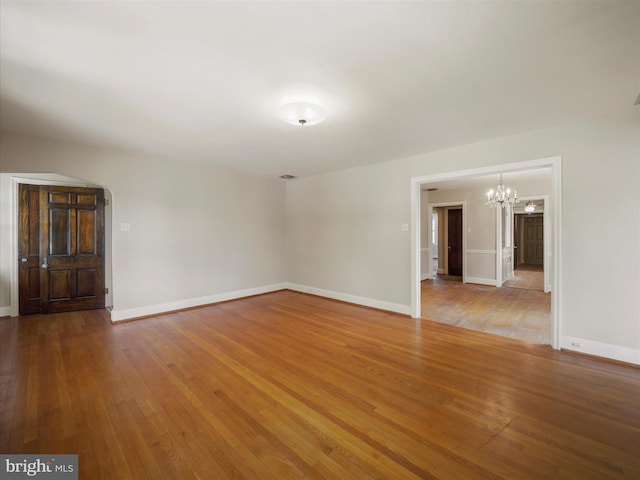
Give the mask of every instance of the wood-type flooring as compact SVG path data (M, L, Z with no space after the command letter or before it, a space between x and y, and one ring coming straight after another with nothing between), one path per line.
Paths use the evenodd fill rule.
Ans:
M515 269L513 277L507 280L503 284L504 287L521 288L544 291L544 271L542 266L522 264Z
M0 453L79 454L79 479L403 479L640 479L640 368L554 350L550 348L288 291L280 292L114 325L104 310L0 319Z
M551 294L535 289L504 286L499 288L492 286L461 283L461 277L438 275L432 280L421 281L421 314L423 318L463 328L491 333L517 339L536 344L551 345Z

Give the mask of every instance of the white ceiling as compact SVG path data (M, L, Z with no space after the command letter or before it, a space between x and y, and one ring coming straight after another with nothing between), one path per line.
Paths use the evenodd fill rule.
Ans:
M149 153L182 161L206 161L261 174L302 176L388 160L497 137L564 124L631 107L640 90L640 3L608 0L603 2L540 1L413 1L177 2L13 2L3 0L0 5L0 127L6 130ZM316 96L330 113L323 124L307 127L291 126L278 118L277 105L297 93Z

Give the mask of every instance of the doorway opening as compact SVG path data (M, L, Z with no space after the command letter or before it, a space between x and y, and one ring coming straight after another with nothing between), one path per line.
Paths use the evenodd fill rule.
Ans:
M19 184L18 255L20 259L19 276L19 314L48 313L104 308L104 190L100 188Z
M18 227L19 221L19 184L26 184L57 187L67 186L73 188L95 188L104 190L104 197L108 206L112 202L112 193L105 187L76 178L56 174L18 173L16 174L3 174L5 184L10 187L3 195L3 201L7 202L10 219L8 229L10 244L1 246L3 255L7 255L10 261L10 268L9 272L11 305L6 313L12 317L20 315L19 309L20 301L19 271L21 263L18 254L18 247L20 241ZM111 208L104 208L104 269L103 273L104 281L104 304L108 307L113 304L112 275L112 215ZM56 271L55 288L61 292L65 277ZM87 277L87 272L81 272L81 276Z
M550 248L550 240L548 223L549 211L548 213L549 200L548 196L522 197L520 203L515 206L512 222L513 236L513 268L512 275L504 281L503 285L514 288L532 289L549 293L551 289L549 281L549 257L547 253Z
M561 253L561 156L541 159L431 175L412 178L411 185L412 213L411 312L413 318L421 318L421 301L422 297L420 264L421 220L421 208L425 207L426 203L421 202L421 191L424 186L437 187L446 182L474 181L473 179L492 174L509 173L522 173L544 169L548 172L550 182L547 223L544 234L549 236L549 251L543 255L549 266L544 275L549 279L546 283L550 292L550 343L553 348L559 349L561 289L562 264ZM463 282L486 284L479 287L485 288L489 285L495 287L501 278L498 272L497 258L503 254L496 244L492 249L481 246L477 248L472 244L470 249L463 247ZM469 254L474 254L473 262L493 270L493 279L475 277L476 265L473 266L473 275L468 272ZM466 240L469 229L478 228L472 225L463 227L463 240ZM433 278L433 264L431 264L427 274Z
M456 277L458 281L464 281L465 276L464 259L464 254L466 247L466 238L464 232L466 220L465 213L465 201L455 201L451 202L426 203L427 213L425 218L431 219L430 228L423 238L422 251L428 256L425 270L421 275L421 280L431 279L438 275L442 277L447 276ZM425 192L421 193L427 198Z

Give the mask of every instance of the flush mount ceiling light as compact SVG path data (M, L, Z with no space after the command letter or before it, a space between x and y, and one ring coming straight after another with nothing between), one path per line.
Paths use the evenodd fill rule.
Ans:
M318 104L307 102L292 102L281 105L279 108L280 117L285 121L293 125L308 126L317 124L326 119L327 115L326 109Z

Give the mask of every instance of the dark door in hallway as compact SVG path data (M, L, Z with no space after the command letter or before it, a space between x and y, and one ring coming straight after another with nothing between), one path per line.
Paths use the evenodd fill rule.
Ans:
M102 189L73 187L20 185L19 222L19 311L21 315L31 313L50 313L98 308L104 308L104 193Z
M448 246L448 275L462 276L463 259L462 244L462 209L449 209L448 212L447 222Z
M524 217L523 228L523 233L524 263L531 265L543 265L544 257L544 240L543 219L543 215L538 215L534 216L528 216Z

